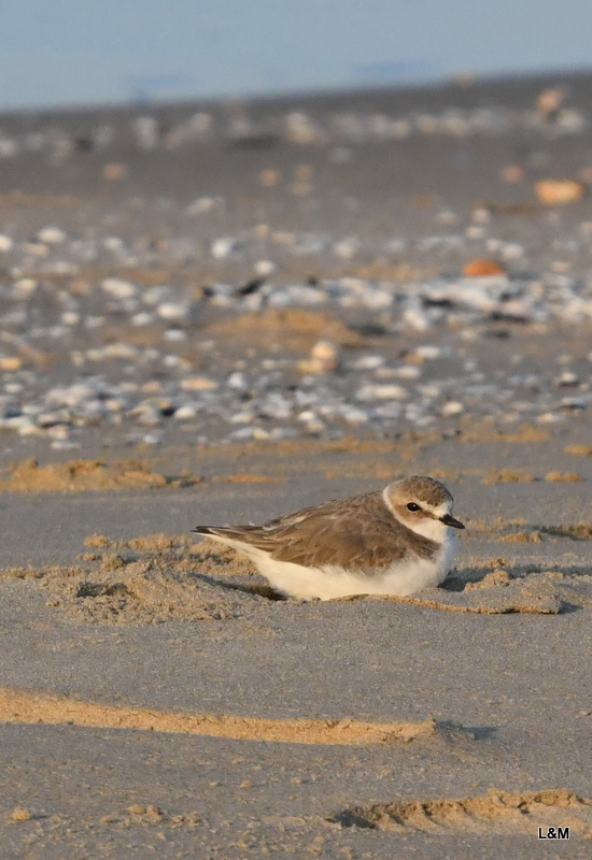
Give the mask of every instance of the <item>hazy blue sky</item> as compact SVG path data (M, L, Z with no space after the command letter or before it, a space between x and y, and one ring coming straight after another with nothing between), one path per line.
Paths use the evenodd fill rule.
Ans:
M141 97L161 99L278 92L438 79L465 70L484 74L592 67L592 0L210 0L0 0L0 109L11 107L125 101Z

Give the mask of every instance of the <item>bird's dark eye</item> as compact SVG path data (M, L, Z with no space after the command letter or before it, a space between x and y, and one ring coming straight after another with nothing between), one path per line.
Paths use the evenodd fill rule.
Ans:
M420 510L420 506L413 502L411 502L407 504L407 509L412 512L416 512Z

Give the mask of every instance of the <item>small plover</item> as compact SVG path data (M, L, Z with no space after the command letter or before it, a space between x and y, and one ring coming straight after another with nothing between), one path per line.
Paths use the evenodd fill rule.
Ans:
M198 526L194 531L235 549L250 559L275 590L283 594L301 599L330 599L361 594L410 595L424 588L439 585L449 573L457 542L451 529L463 529L464 525L452 516L453 497L442 483L427 476L413 476L390 484L381 492L372 492L341 500L334 500L275 519L261 526L251 525L228 527Z

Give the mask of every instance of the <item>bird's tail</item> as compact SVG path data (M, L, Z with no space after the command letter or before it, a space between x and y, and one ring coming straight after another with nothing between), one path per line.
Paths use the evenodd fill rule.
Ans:
M243 536L241 530L233 527L196 526L192 531L201 535L224 539L235 540L240 540Z

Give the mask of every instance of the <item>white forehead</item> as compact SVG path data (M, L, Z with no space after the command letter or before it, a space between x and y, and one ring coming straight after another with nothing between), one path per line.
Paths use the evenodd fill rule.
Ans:
M429 511L439 517L444 515L450 512L452 508L452 499L450 499L442 502L437 505L430 505L429 503L423 502L421 506Z

